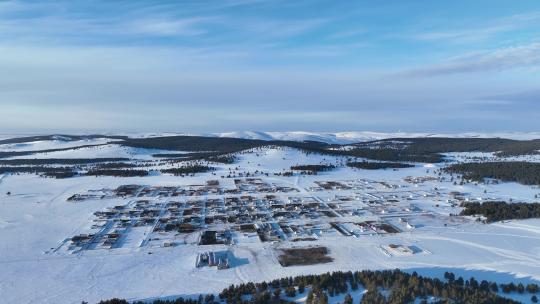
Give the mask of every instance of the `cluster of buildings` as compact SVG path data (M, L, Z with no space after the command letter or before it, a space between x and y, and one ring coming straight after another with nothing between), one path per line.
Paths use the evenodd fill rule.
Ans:
M102 190L101 194L95 192L87 195L74 195L73 201L86 197L96 199L112 199L123 203L95 212L90 229L69 239L70 251L97 249L110 249L128 246L135 247L152 246L169 247L181 244L212 245L229 245L238 242L251 242L255 239L260 242L313 241L326 236L357 237L391 234L414 230L419 220L437 216L437 207L453 208L457 202L467 199L469 195L461 193L447 193L434 189L408 187L404 184L395 184L362 179L341 181L316 181L302 193L298 188L278 185L261 178L233 179L234 184L224 188L218 180L210 180L200 185L170 186L125 185L112 190ZM202 261L206 261L207 257L201 257Z

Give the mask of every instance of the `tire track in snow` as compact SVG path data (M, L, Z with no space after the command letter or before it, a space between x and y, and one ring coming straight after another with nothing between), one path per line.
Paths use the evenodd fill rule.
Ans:
M471 241L461 240L447 237L435 236L430 236L426 235L418 237L421 239L429 239L442 241L446 241L460 244L468 246L474 248L485 250L492 253L508 259L516 260L520 262L528 261L532 265L540 266L540 262L537 256L518 252L512 250L504 249L492 246L484 245L479 244Z

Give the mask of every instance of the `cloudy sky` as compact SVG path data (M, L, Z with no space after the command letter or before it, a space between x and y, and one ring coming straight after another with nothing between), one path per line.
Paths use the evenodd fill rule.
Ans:
M250 130L269 131L301 130L312 131L427 131L448 132L471 131L540 131L540 2L536 0L375 1L205 0L181 1L72 1L0 1L0 128L3 132L64 131L152 131L207 132Z

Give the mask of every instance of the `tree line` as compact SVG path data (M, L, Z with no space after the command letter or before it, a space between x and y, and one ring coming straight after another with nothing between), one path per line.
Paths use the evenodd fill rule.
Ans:
M392 168L410 168L415 166L410 164L405 163L393 162L373 162L363 161L361 162L349 162L348 161L347 166L355 168L371 170L383 169Z
M162 173L167 173L172 174L176 176L180 176L189 174L202 173L214 170L215 168L208 166L195 164L197 165L186 165L179 167L164 169L161 170Z
M316 174L316 173L325 171L329 171L336 168L336 166L332 165L321 164L317 164L315 165L299 165L291 166L290 169L296 171L302 171L306 173Z
M463 178L483 182L485 178L497 179L508 182L516 182L527 185L540 185L540 163L517 161L512 162L478 162L453 164L443 169L448 173L455 173L462 174Z
M90 176L104 176L125 177L140 177L149 175L149 171L141 169L89 169L85 175Z
M510 283L498 285L497 283L484 280L480 281L473 278L466 280L450 272L446 272L443 279L424 277L415 272L407 273L397 269L393 270L372 271L368 270L352 272L335 272L316 275L305 275L294 277L287 277L266 282L256 283L251 282L238 285L232 285L225 289L216 297L212 294L202 295L197 299L178 298L174 300L155 300L152 304L214 304L218 303L237 304L271 304L292 303L292 299L298 294L306 294L306 304L328 304L329 298L338 295L344 295L344 304L354 304L350 293L357 290L361 287L367 289L359 304L392 304L413 303L418 300L422 303L428 303L427 297L437 297L438 301L429 303L442 303L513 304L518 302L498 295L499 290L505 293L511 292L530 293L533 302L538 291L538 285L534 284L527 285ZM127 300L113 299L99 302L102 304L128 304ZM134 302L138 304L143 302Z
M487 201L482 203L476 202L464 202L461 206L465 208L461 211L460 215L472 216L483 215L488 223L504 220L517 219L540 218L540 203L509 203L502 201Z

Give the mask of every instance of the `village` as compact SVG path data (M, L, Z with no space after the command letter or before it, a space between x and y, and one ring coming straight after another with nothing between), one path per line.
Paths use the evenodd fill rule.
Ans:
M180 246L201 246L195 262L196 267L216 267L223 270L230 267L231 254L228 250L214 251L215 245L228 246L264 243L296 244L305 243L315 247L319 240L330 238L345 238L360 239L368 237L413 233L415 229L430 223L457 227L468 220L455 216L459 203L473 198L464 193L443 191L435 187L418 187L419 179L405 179L399 183L383 182L365 179L343 180L316 180L308 187L297 187L261 178L236 178L223 185L223 180L208 180L198 185L169 186L125 185L112 189L90 190L86 193L77 193L67 199L73 203L86 203L93 200L111 200L118 204L94 212L92 222L87 225L88 229L65 239L53 252L59 253L74 254L95 250L131 250L141 248L155 249ZM381 253L388 256L399 255L410 255L429 252L413 244L390 243L380 247Z

